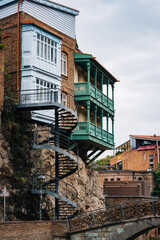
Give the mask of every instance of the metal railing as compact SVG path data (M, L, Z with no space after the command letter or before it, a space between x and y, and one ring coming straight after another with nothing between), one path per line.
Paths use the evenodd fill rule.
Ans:
M14 105L22 104L23 105L34 104L47 103L45 104L57 103L61 104L65 106L74 110L76 110L75 101L74 96L67 92L58 88L51 89L49 88L42 88L40 89L29 89L12 92L12 94L8 95L6 92L5 97L5 102L11 104L11 103ZM18 102L18 98L19 96L19 100Z
M72 219L69 220L69 227L70 231L74 232L75 231L87 229L96 227L113 223L116 223L126 221L130 219L137 219L142 218L146 216L155 216L160 214L160 201L158 200L153 200L151 201L147 200L145 201L138 201L126 203L109 207L88 212L84 214L80 215L77 216Z

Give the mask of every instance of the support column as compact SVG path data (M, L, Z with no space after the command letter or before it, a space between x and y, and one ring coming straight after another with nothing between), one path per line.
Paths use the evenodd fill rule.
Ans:
M101 117L100 115L101 119L101 137L103 140L103 109L101 109Z
M59 194L59 153L57 152L55 152L55 172L56 184L55 191L56 189L56 194L60 195ZM59 130L58 115L58 111L59 110L55 109L55 146L58 147L59 147ZM55 219L58 220L59 218L59 201L56 197L55 199Z
M97 98L97 68L95 68L95 76L94 80L95 90L95 98Z
M109 108L109 80L107 78L107 105Z
M114 108L114 83L112 86L112 96L113 106L113 110Z
M107 131L107 141L109 141L109 113L107 113L106 121Z
M90 62L87 62L87 74L88 72L87 85L88 95L90 95Z
M103 83L104 77L102 73L101 80L101 101L103 104Z
M113 141L113 145L114 143L114 115L112 118L112 131Z
M95 131L95 137L97 134L97 105L95 105L94 108L94 117Z
M90 101L87 101L87 131L89 134L89 130L90 126L89 128L90 124Z

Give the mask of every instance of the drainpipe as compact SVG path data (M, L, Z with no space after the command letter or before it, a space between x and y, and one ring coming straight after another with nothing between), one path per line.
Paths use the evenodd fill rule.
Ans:
M20 31L20 3L24 1L25 0L20 0L18 3L18 16L17 31L17 90L18 102L19 100L19 53L20 39L20 35L19 37Z
M157 152L158 164L159 166L159 152L158 143L158 139L156 142L157 148Z

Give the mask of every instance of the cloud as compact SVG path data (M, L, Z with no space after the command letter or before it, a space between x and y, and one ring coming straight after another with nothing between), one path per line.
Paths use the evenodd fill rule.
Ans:
M59 0L58 2L80 10L80 14L77 18L77 23L76 32L78 43L82 51L93 54L102 65L112 73L116 78L120 79L120 83L116 83L115 94L115 106L116 110L115 125L115 137L116 147L128 139L130 134L160 134L159 124L160 122L160 113L159 109L160 101L160 96L159 92L160 86L160 69L159 65L160 61L160 1L158 0L108 0Z

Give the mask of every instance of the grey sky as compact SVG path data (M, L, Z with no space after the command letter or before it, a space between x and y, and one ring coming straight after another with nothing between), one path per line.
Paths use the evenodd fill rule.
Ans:
M77 9L80 13L76 21L76 36L80 49L84 52L90 53L98 59L102 64L108 70L121 82L115 85L115 142L116 146L128 140L128 136L131 134L151 135L155 134L160 135L160 65L160 0L57 0L56 2Z

